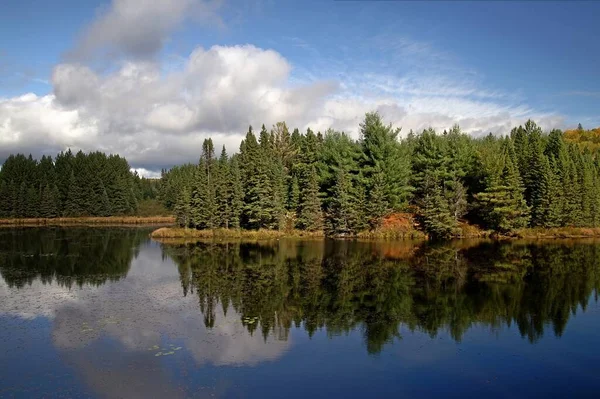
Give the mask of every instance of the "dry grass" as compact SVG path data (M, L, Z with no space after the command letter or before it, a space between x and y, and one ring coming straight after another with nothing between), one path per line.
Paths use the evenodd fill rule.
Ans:
M223 229L199 230L186 228L168 227L163 227L152 232L150 236L162 242L177 242L199 240L226 239L263 240L268 240L286 237L299 238L307 238L324 237L323 232L313 232L294 230L285 232L265 229L257 230Z
M589 228L567 227L563 227L559 228L537 228L523 229L516 232L516 236L519 238L535 238L539 239L560 238L585 238L600 237L600 228Z
M112 216L110 217L101 217L49 218L36 218L14 219L0 219L0 226L10 227L11 226L60 226L83 225L138 225L147 224L151 225L170 224L174 224L175 220L173 216L157 216L147 217L125 216Z
M492 236L493 232L486 230L482 230L479 226L460 221L458 226L459 232L458 238L484 238Z
M172 227L163 227L152 232L151 237L163 242L180 241L191 241L220 239L269 240L283 238L324 238L323 231L313 232L294 230L286 231L225 229L201 230ZM500 239L547 239L570 238L600 238L600 228L545 228L522 229L509 236L495 234L491 231L487 231L466 223L460 223L459 239L481 239L485 238ZM427 239L426 234L416 228L410 223L403 222L401 226L395 223L386 224L378 230L361 232L354 237L347 237L352 239L419 240Z

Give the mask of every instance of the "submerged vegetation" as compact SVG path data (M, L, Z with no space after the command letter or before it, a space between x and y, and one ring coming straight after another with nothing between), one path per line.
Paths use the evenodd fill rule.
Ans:
M399 139L400 130L386 124L377 113L368 113L360 126L360 139L354 140L344 133L331 130L316 134L310 129L303 135L296 129L290 133L285 123L277 123L270 132L263 126L257 137L251 126L237 153L230 157L224 147L217 159L212 139L205 139L198 165L187 164L163 171L158 194L165 207L174 211L179 226L200 230L227 229L322 232L332 236L385 235L386 220L400 214L414 215L414 223L395 235L412 237L417 228L433 238L494 234L513 235L525 228L575 228L600 226L600 157L557 129L546 134L532 121L513 129L508 137L487 136L477 139L461 132L458 125L440 134L431 129Z

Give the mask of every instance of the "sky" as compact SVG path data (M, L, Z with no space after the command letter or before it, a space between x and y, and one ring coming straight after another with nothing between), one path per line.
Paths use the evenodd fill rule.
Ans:
M597 28L600 1L424 1L152 0L2 0L0 19L0 163L12 152L53 155L65 149L119 153L141 174L154 177L161 169L186 162L198 162L202 140L211 136L217 146L226 145L229 153L236 152L250 124L256 129L285 120L290 128L321 130L332 128L358 137L359 125L366 112L378 111L386 121L402 128L402 134L431 127L441 131L456 123L470 135L507 134L511 128L532 119L546 129L600 126L600 32Z

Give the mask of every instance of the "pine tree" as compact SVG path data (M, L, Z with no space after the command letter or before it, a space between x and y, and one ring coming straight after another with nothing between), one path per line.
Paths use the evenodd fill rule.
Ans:
M371 229L377 229L381 224L384 216L389 212L390 206L389 202L387 201L385 189L386 182L382 171L377 171L371 175L370 190L368 196L367 210L369 217L369 224Z
M36 218L39 217L40 201L40 192L37 188L32 185L28 185L27 190L27 200L26 213L26 217Z
M447 202L444 197L440 180L433 174L427 173L423 178L423 184L422 189L423 195L418 202L419 206L418 219L420 224L432 240L445 239L449 238L456 233L457 229L456 221L452 214Z
M541 129L537 128L533 122L529 121L526 125L526 130L529 131L528 142L528 149L529 149L527 166L524 174L525 196L527 203L531 208L531 226L544 226L544 199L547 195L546 190L550 178L548 174L549 172L548 163L545 155Z
M229 224L230 228L239 228L244 205L243 202L244 196L243 187L241 179L241 173L239 165L239 157L235 154L230 161L231 193L231 202L230 206L231 210L231 218Z
M524 188L519 173L510 156L505 153L503 170L500 176L492 175L488 180L487 187L485 191L476 195L475 198L484 212L486 222L488 227L502 233L509 233L520 228L526 227L529 222L529 217L530 208L528 207L524 197Z
M229 163L229 159L224 145L217 166L216 191L217 219L217 225L226 228L230 228L232 217L232 203L233 187L231 181L231 173Z
M286 209L292 212L296 212L299 205L300 195L300 189L298 176L294 175L291 179L291 182L289 186L287 200L287 204Z
M194 185L192 190L191 207L191 223L198 229L212 229L216 227L213 223L215 219L216 205L214 193L212 185L209 185L209 167L206 166L206 160L201 158L194 180Z
M17 201L14 207L14 213L15 217L19 218L23 218L28 217L29 204L28 189L27 184L24 180L20 185L18 192Z
M298 219L298 228L309 231L315 231L323 229L323 218L321 205L321 201L319 197L319 189L316 170L313 165L309 170L305 185L302 187L300 197Z
M327 234L331 236L340 235L342 236L354 233L351 228L351 219L353 210L351 192L351 183L347 172L342 169L339 169L336 177L331 200L328 208L328 212L326 216L326 228Z
M14 195L11 183L4 179L0 179L0 217L7 218L12 216L13 210Z
M100 178L95 178L92 191L92 203L91 214L97 216L105 217L110 216L112 212L109 198L106 190Z
M64 215L70 217L76 217L83 216L84 210L82 207L82 199L89 195L85 192L84 192L78 184L73 171L71 171L71 175L69 179L69 188L68 195L65 202Z
M546 185L542 202L543 216L543 225L546 227L560 227L562 222L563 215L562 214L564 203L563 189L560 177L560 174L554 158L551 158L551 161L545 160L546 165L544 166L547 170L546 174L548 177L546 181Z
M398 211L405 205L411 190L409 184L410 162L408 154L404 152L398 140L400 129L394 129L392 125L385 125L377 112L365 114L365 118L360 127L362 153L361 166L364 173L367 195L370 195L370 191L375 189L375 176L381 172L384 181L378 182L390 209Z
M174 212L176 219L177 224L182 227L189 227L191 223L191 213L190 209L191 199L191 195L189 190L187 187L183 187L178 198L174 208Z
M59 216L58 207L58 190L56 185L50 186L50 184L46 184L42 190L40 205L40 217L49 218L53 218Z

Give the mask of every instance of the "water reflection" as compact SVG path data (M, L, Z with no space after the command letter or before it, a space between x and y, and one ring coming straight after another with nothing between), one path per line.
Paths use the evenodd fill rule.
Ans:
M518 347L512 337L532 348L549 341L544 336L561 337L597 297L600 284L600 245L594 242L455 242L445 246L403 242L304 241L285 240L267 243L231 243L159 244L148 240L149 229L78 229L0 230L0 370L0 380L13 381L12 390L24 396L43 396L68 386L65 396L150 397L157 396L244 395L251 384L240 370L236 377L225 377L222 370L253 368L255 373L268 373L252 382L270 386L277 383L269 375L282 372L284 364L303 381L317 378L311 368L336 368L339 381L377 375L397 382L399 366L417 368L439 364L446 374L454 370L446 365L461 363L456 344L477 336L495 354L493 363L475 357L456 379L480 375L487 364L500 364L503 354ZM581 353L562 377L590 378ZM587 327L574 325L572 337L595 344L585 333L597 329L594 317L579 320L588 323ZM368 363L363 356L370 354L393 355L401 363ZM535 368L544 369L538 355L531 355ZM280 379L282 387L293 386L292 380ZM560 351L543 352L545 361ZM388 381L389 387L400 388L401 384ZM401 350L393 349L392 342L399 342ZM404 386L413 380L405 373ZM453 345L444 344L443 338L451 338ZM10 393L0 387L0 397ZM429 369L418 376L433 375ZM473 392L467 384L462 392ZM352 363L361 370L350 370Z
M384 345L399 336L400 324L435 337L440 329L448 330L456 341L460 341L467 330L474 324L483 324L493 329L516 323L522 336L534 342L543 336L545 328L551 324L554 335L559 336L564 332L570 315L586 307L593 293L596 300L600 281L600 247L594 243L571 242L533 243L505 242L459 242L447 245L400 243L366 243L345 241L303 242L286 241L267 244L217 244L165 245L163 249L178 265L183 295L197 295L206 326L210 328L218 321L216 311L218 303L226 309L231 306L246 320L256 317L258 322L244 323L249 332L259 329L265 337L274 334L285 339L291 328L302 326L310 337L317 329L324 328L332 337L359 328L363 329L367 349L371 354L381 351Z
M109 281L116 281L126 276L132 260L137 254L137 249L142 241L147 240L147 231L140 229L97 229L75 228L63 229L59 228L47 229L23 228L25 229L0 229L0 274L9 287L20 287L38 280L45 284L54 282L70 289L74 283L80 287L85 284L92 285L101 285Z

